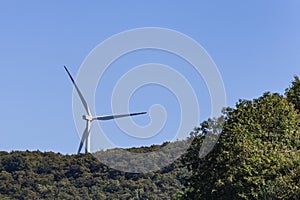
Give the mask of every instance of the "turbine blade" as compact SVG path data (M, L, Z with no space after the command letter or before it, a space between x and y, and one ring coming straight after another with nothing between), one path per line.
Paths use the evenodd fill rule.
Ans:
M93 118L93 119L100 120L109 120L117 118L121 118L126 117L145 114L148 112L140 112L138 113L122 114L117 115L101 116Z
M90 132L90 121L87 121L86 126L86 127L82 136L81 140L77 154L80 154L81 150L85 140L87 140L88 137ZM88 148L86 147L85 147L86 149Z
M78 87L69 71L68 70L66 66L64 66L64 67L70 78L73 84L74 85L77 92L86 111L88 115L91 115L90 110L87 103L84 98Z

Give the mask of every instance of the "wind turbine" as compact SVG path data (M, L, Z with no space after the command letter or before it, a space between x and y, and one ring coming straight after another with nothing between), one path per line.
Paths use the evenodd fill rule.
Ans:
M78 155L80 153L84 142L85 142L85 153L89 152L90 151L89 147L90 139L90 135L91 122L95 120L109 120L113 119L118 118L133 116L138 115L145 114L148 112L144 112L125 114L112 115L102 116L92 116L92 115L89 108L87 103L79 89L72 76L68 70L66 66L64 66L64 67L70 78L78 94L85 109L86 113L87 114L82 116L85 121L86 119L86 127L83 133L79 147L78 151Z

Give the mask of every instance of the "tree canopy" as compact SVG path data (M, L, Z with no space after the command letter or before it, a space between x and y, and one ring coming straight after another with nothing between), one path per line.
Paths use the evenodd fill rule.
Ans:
M10 153L4 152L0 152L0 199L73 199L109 199L113 200L118 199L136 200L141 199L169 199L176 196L177 192L182 189L184 177L188 174L187 170L182 166L180 160L156 172L151 172L142 174L130 173L115 170L101 163L90 154L70 155L65 155L49 152L30 151L24 152L16 151ZM161 145L152 145L151 147L135 148L127 150L138 152L152 151Z
M286 93L285 93L287 97L288 100L293 103L298 110L300 110L300 80L298 76L295 76L291 86L290 87L286 89Z
M197 155L203 139L206 135L202 126L193 145L190 149L185 162L189 167L192 172L192 176L186 181L187 189L183 197L185 199L215 199L219 198L224 199L300 199L300 140L299 115L293 105L285 98L278 94L265 93L263 96L251 101L247 100L240 100L237 104L235 109L227 108L224 113L224 117L226 121L217 144L213 150L209 155L202 159Z
M153 159L157 160L159 170L155 172L139 173L131 173L115 170L101 163L90 154L72 155L64 155L48 152L30 151L0 152L0 199L124 199L128 200L149 199L225 199L300 199L300 114L299 109L300 103L300 80L296 75L290 87L285 90L285 96L275 93L265 93L260 97L250 100L239 100L234 108L224 108L222 116L204 121L191 132L191 137L184 141L168 142L158 145L153 145L149 147L143 147L119 150L115 149L95 153L107 159L110 166L119 169L124 169L128 166L135 166L139 170L138 160L132 159L132 153L140 153L151 152L150 159L145 159L143 166L151 166ZM190 147L184 155L171 164L163 168L159 167L165 161L175 157L180 150L192 140ZM156 151L163 147L167 147L168 150Z

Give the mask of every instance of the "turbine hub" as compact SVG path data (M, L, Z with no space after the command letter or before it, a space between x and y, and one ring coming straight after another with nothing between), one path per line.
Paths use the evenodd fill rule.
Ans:
M83 115L82 117L84 120L91 121L93 120L93 117L89 115Z

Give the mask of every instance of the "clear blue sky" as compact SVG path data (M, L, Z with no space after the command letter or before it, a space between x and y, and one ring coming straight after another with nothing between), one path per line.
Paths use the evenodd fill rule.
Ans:
M71 154L76 152L80 140L75 128L72 112L72 92L73 88L63 69L63 65L67 65L72 73L76 75L83 60L94 47L109 37L122 31L134 28L147 27L161 27L173 29L183 33L194 39L205 48L217 65L222 76L225 86L228 106L233 106L238 99L251 99L260 95L266 91L284 93L294 75L299 74L300 64L300 4L298 0L281 1L277 0L231 1L191 1L187 2L175 1L106 1L54 1L20 1L9 0L0 2L0 89L1 93L0 104L0 150L8 151L17 150L31 150L52 151ZM138 109L148 109L151 103L167 103L172 110L176 110L176 102L173 97L158 99L150 97L155 97L155 89L161 90L155 87L148 90L154 93L145 97L137 95L136 102L140 102ZM145 60L149 61L146 52L141 52L137 63L141 63ZM101 110L97 104L97 113L102 114L111 114L109 109ZM176 124L171 121L171 125L167 125L165 131L172 132ZM160 137L152 143L161 143L169 138ZM135 144L125 142L119 146L134 146ZM205 94L205 91L199 91L198 95ZM194 88L198 81L192 81ZM111 75L119 71L111 71ZM143 120L148 120L146 115ZM205 113L201 119L205 119ZM161 59L158 54L157 60Z

